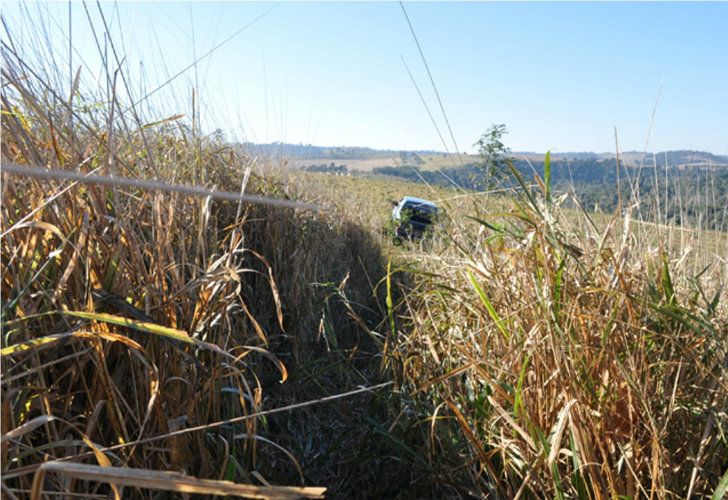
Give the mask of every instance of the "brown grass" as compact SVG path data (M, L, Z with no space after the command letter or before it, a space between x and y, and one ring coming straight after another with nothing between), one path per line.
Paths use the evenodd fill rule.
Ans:
M213 201L174 193L2 175L2 469L4 498L40 490L106 495L128 485L124 496L152 497L147 487L129 480L135 470L180 472L192 478L233 481L259 496L275 496L268 484L300 484L306 480L298 458L276 442L285 440L273 430L285 417L256 418L262 410L291 402L278 387L290 377L301 381L311 360L324 349L324 324L329 332L350 331L335 353L361 363L371 336L355 324L377 307L369 284L384 273L380 252L367 233L333 213ZM2 160L58 169L216 187L289 199L312 198L295 187L252 172L252 161L217 138L203 136L188 127L181 116L162 119L121 113L121 95L81 94L78 83L70 101L9 46L3 46ZM46 474L40 487L42 465L62 460L130 470L100 484L86 476ZM335 381L317 398L361 386L362 380ZM179 478L157 474L159 489L177 489ZM215 423L251 414L240 422L216 428ZM175 430L201 426L201 431L178 435ZM365 395L354 398L354 405L370 399ZM304 389L296 398L313 399ZM332 286L342 294L330 298Z
M417 407L430 424L432 460L447 460L460 475L461 485L498 497L549 497L610 498L619 497L679 498L692 495L709 496L721 481L726 482L728 384L728 308L721 300L727 265L714 253L710 267L697 276L688 253L677 251L670 254L663 234L645 236L623 220L614 220L601 231L536 191L515 201L509 213L485 215L478 232L457 223L426 258L416 252L410 255L417 272L406 292L397 352L403 381L426 401Z

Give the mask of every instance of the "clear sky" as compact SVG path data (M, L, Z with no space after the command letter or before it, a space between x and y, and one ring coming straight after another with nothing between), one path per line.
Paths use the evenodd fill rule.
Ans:
M621 150L643 150L648 135L650 117L661 87L649 149L700 149L728 155L728 3L409 3L404 3L424 51L461 151L472 151L476 139L491 123L505 123L510 131L505 141L514 151L614 151L614 127L617 127ZM260 142L279 141L325 145L352 145L397 149L444 149L400 58L406 60L449 145L453 148L427 74L398 3L342 3L122 2L101 4L119 55L124 57L134 97L150 91L261 14L273 9L148 101L158 114L189 113L191 89L196 85L203 98L202 125L207 129L220 128L232 139ZM17 41L31 51L41 26L51 33L48 54L67 66L68 3L27 5L3 2L3 13ZM87 83L105 82L99 75L99 56L82 3L71 4L75 68L84 60ZM86 3L98 34L102 38L103 28L96 3Z

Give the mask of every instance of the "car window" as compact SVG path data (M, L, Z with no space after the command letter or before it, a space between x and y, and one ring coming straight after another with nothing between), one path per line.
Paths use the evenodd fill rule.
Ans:
M431 214L437 211L437 208L431 205L421 204L420 203L408 202L403 207L403 209L421 212Z

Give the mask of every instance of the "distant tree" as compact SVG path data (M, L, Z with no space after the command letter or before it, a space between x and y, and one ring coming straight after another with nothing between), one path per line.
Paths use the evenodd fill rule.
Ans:
M509 157L510 149L505 146L502 141L503 136L508 132L505 124L493 124L480 138L473 146L477 146L479 154L482 160L481 166L486 176L486 181L489 186L500 180L508 176L507 164Z

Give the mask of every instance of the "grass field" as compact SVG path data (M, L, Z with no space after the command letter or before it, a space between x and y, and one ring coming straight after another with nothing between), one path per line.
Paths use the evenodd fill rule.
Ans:
M306 173L246 156L216 135L208 136L181 117L131 113L123 95L78 83L70 98L44 62L23 59L9 44L4 52L2 99L2 160L23 166L187 184L320 205L318 210L216 200L175 191L2 174L1 254L2 498L165 498L171 494L260 498L548 498L723 498L728 490L728 373L727 234L634 222L631 212L591 215L551 189L549 178L532 179L535 188L491 195L374 178ZM418 243L394 245L386 229L393 201L409 194L436 201L446 213L438 232ZM113 82L118 68L106 66L105 80ZM450 159L424 158L429 169Z
M430 200L437 203L456 200L464 193L454 189L396 180L381 179L353 176L334 176L326 174L309 173L293 177L294 181L314 191L313 186L316 186L326 193L325 204L335 203L340 213L351 212L350 216L355 220L359 220L367 227L376 227L385 224L391 216L392 210L392 201L398 201L405 196L414 196Z
M401 301L390 321L393 347L392 368L401 371L402 380L428 395L409 402L408 409L431 424L429 459L459 472L460 485L506 498L525 494L584 498L612 495L672 497L711 492L725 470L726 441L719 435L727 420L721 410L728 402L724 379L728 329L728 306L721 296L728 272L728 263L720 254L728 242L726 234L679 227L663 227L634 220L561 208L538 191L527 197L476 195L406 183L391 184L380 180L316 176L314 183L334 197L386 218L386 198L402 192L442 200L449 199L450 224L428 244L385 249L394 268L406 271L399 281ZM461 455L469 454L470 469L457 469ZM482 223L466 217L477 214Z
M433 171L442 169L455 168L460 166L461 162L465 164L474 163L479 163L481 160L479 156L475 155L460 155L444 153L440 155L421 155L421 157L424 162L423 169Z
M353 172L371 172L374 168L385 167L399 167L404 165L403 159L396 155L373 158L363 158L355 159L347 158L303 159L296 159L292 161L293 165L298 168L313 165L328 165L333 162L336 165L343 165ZM457 155L445 153L441 155L421 155L420 158L425 162L419 167L425 170L433 171L443 169L459 167L461 159L464 164L480 162L480 158L475 155L461 155L459 159Z
M367 227L376 229L385 226L391 215L391 201L396 201L407 195L428 199L444 207L452 216L466 224L469 216L479 212L494 221L504 222L503 215L513 208L512 195L502 193L490 194L411 182L358 176L340 176L316 173L309 173L299 176L292 173L293 182L305 186L312 192L319 190L325 193L323 203L335 203L338 211L342 213L350 211L350 217ZM563 209L572 225L571 230L587 233L596 239L611 225L616 238L622 238L626 226L635 241L646 242L656 248L661 247L668 254L690 263L692 273L697 274L708 266L708 274L714 274L722 280L728 278L727 260L720 258L723 249L728 248L728 233L678 226L663 226L633 218L615 218L613 214L593 213L584 218L581 211L573 209Z

